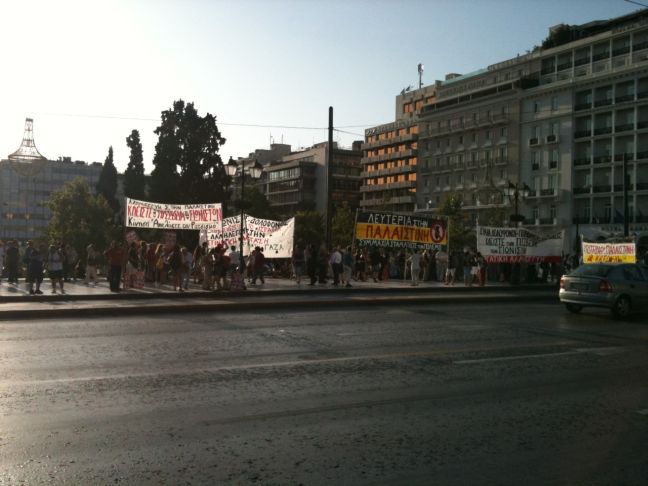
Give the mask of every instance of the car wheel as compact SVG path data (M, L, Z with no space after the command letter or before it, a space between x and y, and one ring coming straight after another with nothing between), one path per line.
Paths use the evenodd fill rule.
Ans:
M572 313L579 313L583 308L583 306L578 304L568 303L566 305L567 310Z
M616 301L614 305L611 310L614 316L620 318L625 318L629 316L631 311L631 303L630 299L626 296L620 296Z

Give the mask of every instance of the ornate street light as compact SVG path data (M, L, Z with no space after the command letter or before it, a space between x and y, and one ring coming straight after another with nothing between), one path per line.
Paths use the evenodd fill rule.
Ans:
M255 159L253 164L251 161L242 161L238 165L231 156L225 167L225 169L228 176L234 178L238 172L240 175L241 190L240 207L240 260L241 268L243 265L243 247L244 225L244 208L245 210L244 199L245 176L246 172L252 180L256 180L261 177L263 170L263 166Z
M528 197L531 190L526 183L521 184L517 183L515 185L509 181L508 186L503 190L504 194L508 197L509 201L514 203L515 213L509 216L511 221L517 223L524 221L524 216L519 213L519 199L525 199Z

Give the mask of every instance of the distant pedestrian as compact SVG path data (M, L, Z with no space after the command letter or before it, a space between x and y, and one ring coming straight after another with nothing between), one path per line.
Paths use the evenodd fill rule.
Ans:
M108 277L110 289L111 292L119 292L123 265L126 258L125 252L121 243L116 240L113 240L109 249L104 252L104 254L108 261L109 267L109 272Z
M233 244L230 248L229 257L229 267L228 272L230 275L240 267L241 263L241 254Z
M327 279L329 264L329 253L327 249L325 244L321 244L318 254L318 284L327 284Z
M261 284L265 284L264 275L266 262L262 247L256 247L255 250L253 272L254 272L253 277L252 284L256 284L257 279L260 279Z
M58 248L54 245L50 245L47 260L47 265L48 275L51 281L52 287L52 293L56 295L56 285L58 282L61 294L65 294L63 280L64 264L64 255L60 248Z
M3 274L5 255L5 246L4 242L0 239L0 282L1 284Z
M301 284L301 279L304 274L304 262L305 264L304 250L299 243L293 249L291 259L292 269L295 280L297 284Z
M309 286L314 286L317 280L317 268L318 266L317 261L317 257L314 246L313 244L309 244L304 251L304 259L308 276L310 280Z
M420 274L421 266L420 267L422 256L416 248L412 254L407 260L410 264L412 285L414 286L418 286L419 274Z
M329 258L329 263L330 263L333 275L333 281L332 285L336 287L339 285L340 277L342 270L342 255L340 251L339 246L335 246L332 251Z
M5 265L7 269L8 277L8 283L13 284L18 284L19 264L20 256L17 242L14 240L8 242L7 247L5 253Z
M89 285L91 280L93 286L96 286L98 282L97 279L97 267L99 263L99 255L95 248L93 244L89 244L86 249L86 261L85 284Z
M32 241L28 241L24 256L24 262L27 268L27 275L26 282L27 282L30 295L39 294L43 294L40 289L43 279L43 261L45 253L45 247L43 246L39 249L35 248Z
M76 250L70 244L66 244L64 248L64 281L68 282L71 280L76 281L76 274L75 270L78 262L78 254Z
M471 286L473 278L473 267L475 267L475 261L473 256L467 249L463 255L463 277L465 286Z
M478 278L479 286L483 287L486 281L487 267L487 263L485 259L481 253L477 251L475 259L478 270Z
M354 257L350 246L348 246L342 255L343 275L343 282L347 288L352 287L351 282L353 265L353 261Z

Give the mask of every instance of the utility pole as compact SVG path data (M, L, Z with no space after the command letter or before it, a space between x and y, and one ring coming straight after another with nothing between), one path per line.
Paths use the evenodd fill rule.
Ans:
M630 217L629 212L628 189L629 184L628 177L627 168L628 160L627 153L624 153L623 160L623 193L624 215L624 237L629 237L629 229Z
M331 232L332 210L332 183L333 179L332 175L333 171L332 167L333 155L333 107L329 107L328 141L326 168L326 222L325 220L326 228L326 246L329 250L331 246Z

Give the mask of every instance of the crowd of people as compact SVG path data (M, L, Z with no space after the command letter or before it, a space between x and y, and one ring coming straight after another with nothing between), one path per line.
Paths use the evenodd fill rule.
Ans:
M22 252L16 241L0 242L0 284L4 275L10 285L17 285L19 276L24 276L30 294L42 294L41 286L46 275L51 280L51 293L65 293L65 282L81 280L85 285L96 286L100 277L106 277L111 291L142 288L148 283L158 288L167 285L179 292L188 291L190 280L205 290L243 290L248 285L264 284L269 265L261 247L257 247L244 259L235 245L229 248L220 244L210 249L206 241L191 251L186 246L134 241L123 243L114 240L104 252L89 244L81 256L71 245L61 242L47 246L29 241ZM485 286L487 282L536 283L557 283L561 276L579 265L578 256L565 255L561 262L534 264L488 264L483 256L476 250L465 249L461 251L426 250L422 251L389 250L382 248L357 248L336 246L329 249L324 245L296 243L290 261L292 278L300 285L303 279L311 286L328 283L330 278L332 286L352 287L353 282L385 282L392 279L411 280L411 285L416 286L421 282L441 282L445 285Z

